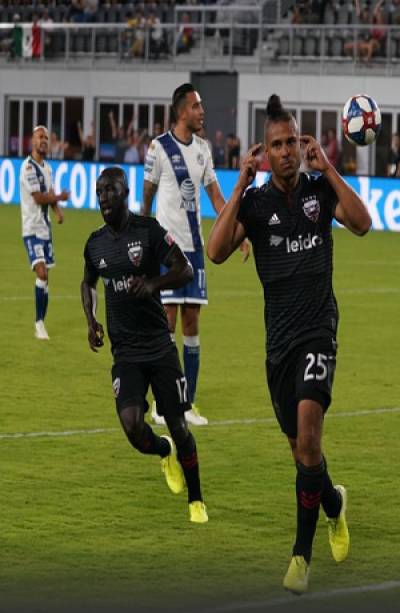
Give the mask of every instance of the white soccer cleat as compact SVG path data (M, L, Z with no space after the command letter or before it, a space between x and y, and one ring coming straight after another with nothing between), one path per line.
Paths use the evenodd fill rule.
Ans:
M155 401L153 401L151 409L151 418L153 422L157 425L167 426L164 417L158 414L157 411L157 406Z
M193 425L197 426L201 426L208 425L208 419L200 414L197 408L194 404L192 404L192 408L189 410L185 412L185 417L187 422Z
M44 340L50 340L50 338L45 327L43 320L39 320L35 322L35 336L37 339Z

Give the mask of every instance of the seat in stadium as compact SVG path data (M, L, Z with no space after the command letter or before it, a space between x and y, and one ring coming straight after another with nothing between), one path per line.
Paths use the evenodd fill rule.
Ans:
M107 52L107 34L106 34L102 32L98 32L96 36L96 42L95 47L96 53L101 54L106 54Z
M108 44L107 46L108 52L113 53L117 53L119 48L119 46L118 33L112 33L109 34L107 42Z

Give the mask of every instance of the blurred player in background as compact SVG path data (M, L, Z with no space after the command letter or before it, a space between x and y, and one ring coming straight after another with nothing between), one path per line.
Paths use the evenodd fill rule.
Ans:
M199 319L201 305L208 304L204 261L200 203L200 185L203 184L215 210L219 211L225 203L214 171L211 152L206 141L198 137L197 133L202 130L204 122L204 111L200 95L190 83L185 83L176 89L172 98L172 107L176 121L174 129L154 139L149 148L145 162L142 213L150 216L154 194L158 191L156 217L160 224L168 230L190 261L194 271L193 281L180 289L161 292L161 298L167 314L170 332L174 341L178 309L179 304L183 336L183 358L185 375L188 382L189 399L192 407L186 414L186 420L195 425L205 425L209 422L198 410L195 405L195 396L200 363ZM155 423L163 423L153 404L152 416Z
M112 381L120 422L131 445L141 453L160 456L162 469L171 490L178 495L187 483L190 520L196 523L208 522L208 518L201 492L198 460L195 439L187 427L184 412L188 405L187 383L181 369L176 347L170 337L167 319L160 300L160 289L180 287L191 280L193 274L192 267L175 242L155 219L144 218L129 212L127 205L128 188L125 174L119 167L105 169L97 180L96 191L105 225L91 234L85 248L85 261L84 278L81 285L82 302L88 325L88 339L90 348L96 352L103 344L103 329L96 319L96 287L99 276L103 280L105 291L107 325L114 362L112 369ZM159 410L165 418L171 436L157 436L143 418L148 406L145 396L150 384ZM167 273L160 275L160 264L165 265Z
M214 263L223 263L247 236L253 244L257 272L264 289L267 338L267 378L273 406L281 428L288 438L296 465L297 533L290 564L283 583L285 588L299 595L307 590L313 540L321 504L327 516L329 537L333 557L338 563L348 557L349 537L346 521L346 490L342 485L333 486L322 450L322 436L324 415L331 402L331 391L336 362L337 305L332 286L332 219L335 218L355 234L361 236L369 231L371 219L361 199L341 177L330 163L319 144L310 136L300 137L295 119L282 105L278 96L274 95L268 101L265 128L265 146L273 174L268 183L258 188L247 189L254 179L262 144L253 146L243 160L238 181L228 202L219 215L210 235L207 253ZM309 169L316 173L312 175L300 172L301 146Z
M55 194L53 190L51 168L45 161L49 147L49 134L46 127L40 125L34 128L32 136L32 152L23 162L20 173L20 189L23 239L32 268L36 274L35 291L36 314L35 329L36 338L42 340L50 340L44 324L48 305L48 269L55 265L49 210L49 206L53 210L58 224L63 222L63 213L57 202L68 200L69 194L64 190L59 194Z

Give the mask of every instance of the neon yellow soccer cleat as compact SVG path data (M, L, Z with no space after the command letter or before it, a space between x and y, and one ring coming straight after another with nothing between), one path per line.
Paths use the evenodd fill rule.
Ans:
M301 595L307 591L308 587L309 574L310 568L303 556L293 556L286 574L283 581L283 585L285 589L297 595Z
M345 488L341 485L336 485L335 488L340 494L342 499L342 505L340 513L337 518L327 518L329 541L331 547L332 555L336 562L341 562L345 560L348 554L350 543L350 538L346 520L347 498L347 493Z
M171 451L169 455L161 459L161 469L165 476L168 486L173 493L178 494L184 490L185 486L185 482L181 466L178 461L175 445L172 439L168 436L162 434L162 438L167 439L171 447Z
M190 521L196 523L204 523L208 522L208 517L207 510L205 504L201 501L195 501L189 504Z

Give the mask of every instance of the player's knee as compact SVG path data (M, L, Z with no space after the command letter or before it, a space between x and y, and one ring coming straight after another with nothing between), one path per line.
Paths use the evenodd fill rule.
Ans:
M303 433L297 437L296 446L296 460L307 463L315 461L318 462L321 454L321 442L319 436L318 436L312 432Z
M35 269L36 275L39 280L47 283L48 278L47 269L45 266L37 266Z
M137 406L131 406L123 409L119 412L119 416L121 424L126 434L130 440L139 442L143 433L144 421L143 411Z
M187 424L183 416L175 417L175 416L170 419L167 419L167 425L170 432L172 438L176 446L179 447L185 444L186 441L189 434Z

